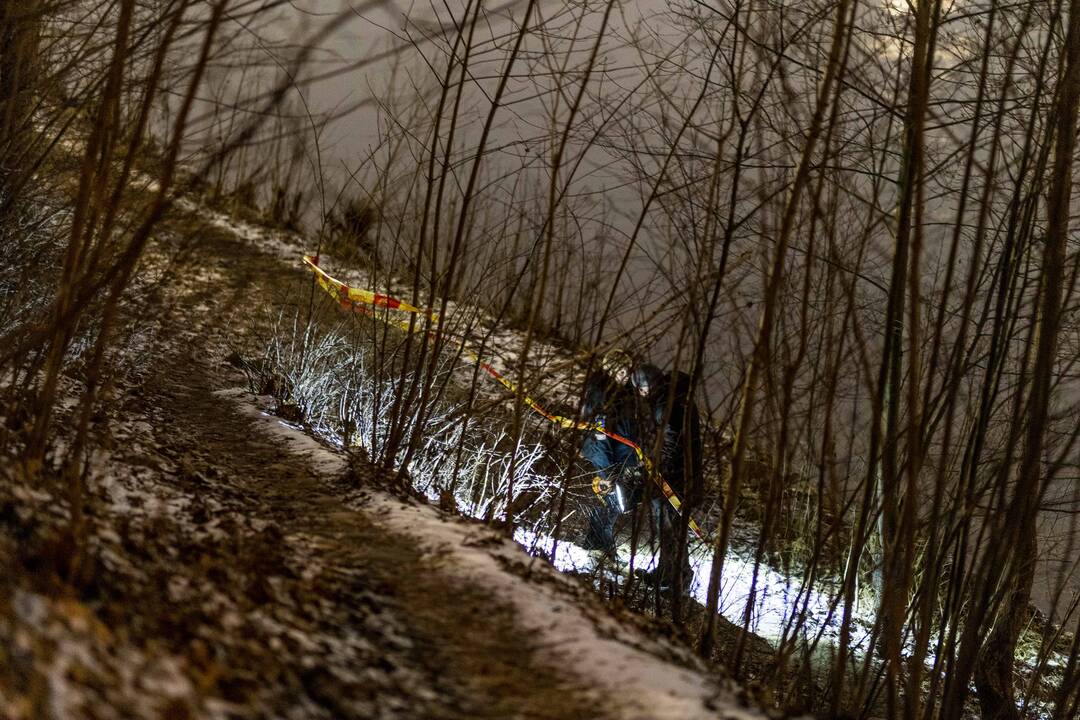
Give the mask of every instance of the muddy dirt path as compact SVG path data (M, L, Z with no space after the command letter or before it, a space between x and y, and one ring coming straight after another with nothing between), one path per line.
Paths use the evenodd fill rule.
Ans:
M222 388L212 378L221 375L198 357L197 352L174 359L147 398L163 410L160 419L174 439L167 449L180 455L196 477L212 477L231 510L265 522L257 531L240 528L227 542L243 549L235 557L255 572L248 585L216 590L240 595L231 599L241 607L264 600L257 609L308 638L291 660L285 654L283 672L294 685L278 700L297 705L308 698L337 717L524 718L599 717L596 701L569 677L532 660L529 639L515 623L513 613L478 591L460 586L432 564L408 537L387 533L361 511L346 509L343 496L350 490L313 470L309 459L292 453L232 401L216 392ZM274 601L280 596L307 598L298 610Z
M417 548L415 539L387 532L361 509L348 509L346 495L357 508L357 490L306 457L286 447L227 393L245 382L223 362L235 330L258 303L284 297L307 279L302 272L224 232L202 227L180 270L179 294L169 302L169 326L176 329L170 357L160 358L144 385L136 408L153 426L158 452L176 464L178 485L197 499L191 515L198 524L215 528L217 541L195 542L180 559L184 563L237 566L200 574L196 583L236 612L226 615L216 645L214 627L172 628L175 641L190 648L184 635L200 636L204 653L224 660L224 695L235 703L274 708L284 716L321 715L338 718L602 718L600 699L572 675L539 661L512 610L452 577ZM374 468L361 469L361 486L379 484Z

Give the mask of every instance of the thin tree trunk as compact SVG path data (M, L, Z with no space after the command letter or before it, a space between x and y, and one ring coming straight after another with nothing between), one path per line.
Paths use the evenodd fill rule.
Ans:
M794 231L803 191L810 182L812 162L833 91L833 86L841 72L841 57L847 25L848 0L842 0L837 6L828 62L817 98L814 114L784 212L768 278L763 306L752 356L743 386L729 476L726 489L724 514L714 546L714 553L706 601L706 618L698 651L705 657L711 657L716 641L716 618L719 606L719 590L724 561L724 552L727 546L733 519L734 500L738 497L749 434L755 417L756 389L760 375L768 366L774 321L790 240Z
M904 129L904 142L893 271L886 317L886 338L880 378L883 441L876 486L881 499L882 563L881 613L886 679L887 717L897 717L899 709L899 688L902 681L901 646L914 558L914 513L917 500L917 477L921 460L918 396L919 368L917 319L919 310L920 252L922 237L922 180L924 152L924 121L929 98L930 71L934 45L934 0L919 0L915 7L913 54ZM906 401L908 406L906 483L901 478L900 440L901 432L900 406ZM905 325L907 311L908 376L906 389L902 387ZM910 697L905 707L909 718L914 715L915 699Z
M1011 554L999 587L1002 599L976 664L974 674L977 696L984 719L991 720L1018 718L1020 714L1015 701L1013 683L1016 642L1028 608L1037 551L1036 522L1042 485L1041 468L1052 385L1053 367L1061 321L1061 307L1072 180L1072 167L1077 125L1077 107L1080 100L1080 0L1070 0L1069 22L1065 45L1065 71L1055 110L1055 152L1048 194L1048 230L1043 248L1038 313L1031 335L1036 351L1030 382L1027 423L1017 482L1004 525Z

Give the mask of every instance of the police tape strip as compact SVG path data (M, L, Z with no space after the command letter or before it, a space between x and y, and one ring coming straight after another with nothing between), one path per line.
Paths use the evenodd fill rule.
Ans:
M682 502L676 493L655 468L640 446L628 439L608 430L599 424L574 419L551 413L525 392L521 391L469 346L463 338L458 338L462 353L469 361L476 364L513 394L520 397L529 408L546 419L566 429L589 430L601 433L631 448L648 473L653 478L672 507L681 514ZM418 307L386 295L351 287L329 275L318 264L318 256L304 256L303 260L315 274L316 281L331 297L335 298L342 309L372 315L368 306L430 317L432 326L439 324L439 314ZM410 322L384 315L378 319L398 327L408 332L417 330ZM691 516L689 526L699 539L706 540L706 535Z
M303 256L304 262L310 266L316 274L316 278L319 283L331 296L335 297L343 308L355 310L365 305L402 311L426 316L430 312L386 295L351 287L329 275L318 266L318 256ZM433 323L438 323L438 315L430 313Z

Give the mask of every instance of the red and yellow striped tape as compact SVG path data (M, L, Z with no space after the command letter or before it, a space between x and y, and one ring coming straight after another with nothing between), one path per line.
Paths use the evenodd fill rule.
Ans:
M462 354L524 402L533 412L566 429L587 430L601 433L633 449L635 453L673 508L681 514L682 502L673 489L655 469L653 464L639 445L597 424L571 418L549 412L526 392L522 391L475 352L463 338L458 338ZM415 306L390 296L352 287L332 277L319 266L317 256L304 256L303 261L314 272L316 281L343 309L370 315L369 307L382 308L431 317L431 328L439 323L438 314ZM377 317L381 320L409 332L410 322L384 314ZM689 526L699 539L705 540L706 536L694 519L690 517Z

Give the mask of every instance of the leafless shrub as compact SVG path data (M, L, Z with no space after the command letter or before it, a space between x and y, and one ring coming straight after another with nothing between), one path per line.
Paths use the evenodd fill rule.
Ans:
M264 350L258 357L239 360L254 392L275 398L275 412L286 420L301 423L328 441L351 450L362 449L364 459L381 460L392 430L387 411L414 378L388 374L379 379L373 370L371 341L350 322L306 323L303 312L297 310L275 314L266 329L268 338ZM538 440L518 440L516 449L504 426L506 419L498 414L484 420L462 421L467 414L468 397L433 399L433 407L415 409L406 442L417 444L406 471L411 487L437 502L474 517L497 519L506 515L506 489L512 479L522 493L531 493L531 504L543 505L553 491L552 478L539 468L550 465L544 445ZM444 375L453 372L447 364L439 372ZM520 460L511 464L515 452Z

